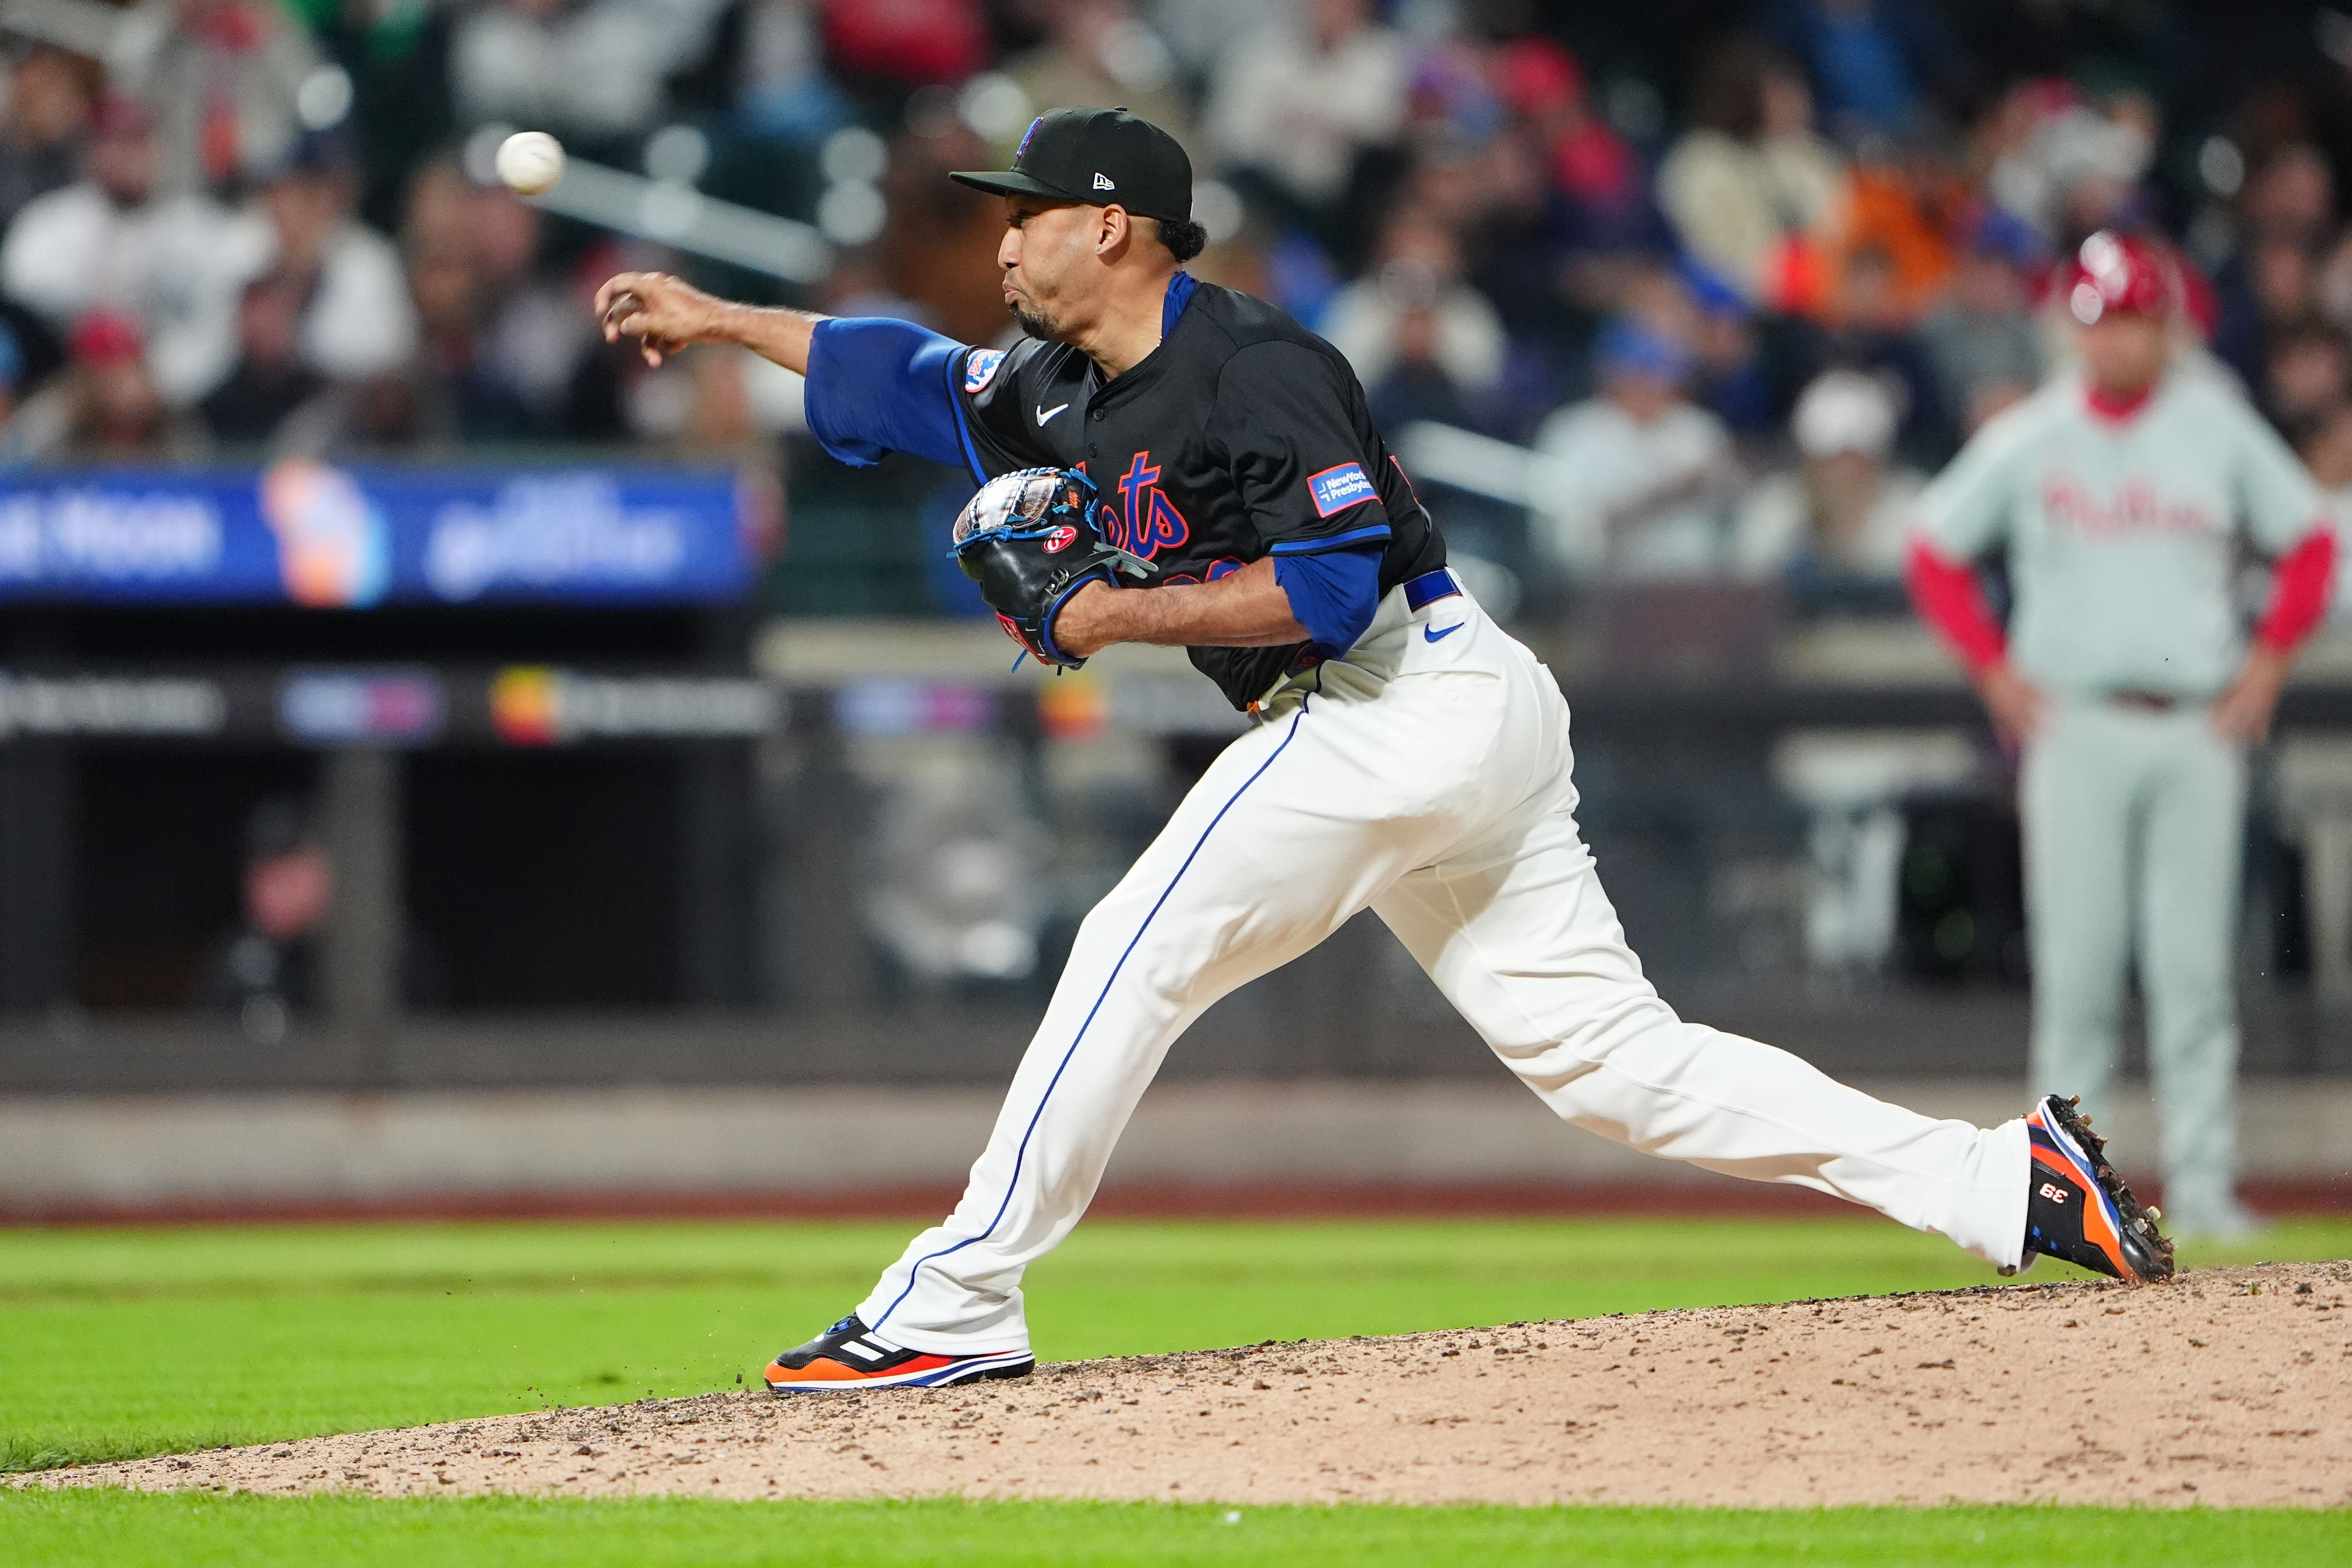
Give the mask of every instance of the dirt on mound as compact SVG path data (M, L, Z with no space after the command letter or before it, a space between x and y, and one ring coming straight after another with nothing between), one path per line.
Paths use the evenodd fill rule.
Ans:
M1029 1380L944 1389L775 1399L762 1391L528 1414L52 1472L29 1482L284 1492L342 1490L385 1495L489 1491L589 1496L668 1492L722 1498L1046 1497L1276 1502L1582 1502L1799 1505L1976 1500L2337 1507L2352 1501L2352 1262L2206 1270L2147 1290L2090 1282L1701 1310L1050 1365Z

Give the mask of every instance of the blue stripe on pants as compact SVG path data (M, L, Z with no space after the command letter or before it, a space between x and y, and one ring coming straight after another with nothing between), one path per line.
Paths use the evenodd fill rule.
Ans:
M910 1270L908 1283L868 1329L878 1331L910 1292L922 1267L988 1238L1003 1220L1019 1180L1029 1143L1055 1091L1127 961L1223 818L1288 747L1307 712L1304 704L1280 743L1215 814L1146 916L1114 967L1054 1074L1021 1140L1007 1192L989 1227L980 1234L919 1260Z

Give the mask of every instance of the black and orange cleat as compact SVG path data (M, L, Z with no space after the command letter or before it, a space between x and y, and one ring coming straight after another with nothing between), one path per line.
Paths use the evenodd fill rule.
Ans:
M2026 1119L2032 1159L2025 1247L2027 1253L2051 1256L2129 1282L2148 1283L2170 1278L2175 1271L2174 1245L2156 1228L2160 1211L2142 1206L2104 1155L2105 1142L2091 1132L2089 1119L2077 1113L2078 1099L2048 1095Z
M940 1387L975 1380L1024 1377L1034 1368L1034 1355L1027 1350L957 1355L919 1351L893 1344L876 1337L854 1313L839 1321L819 1337L779 1355L763 1370L766 1385L774 1393L837 1392L891 1387Z

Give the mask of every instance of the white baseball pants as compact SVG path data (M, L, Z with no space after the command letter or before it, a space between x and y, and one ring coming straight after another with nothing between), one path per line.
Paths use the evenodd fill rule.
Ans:
M941 1354L998 1352L1029 1344L1020 1282L1025 1267L1062 1240L1087 1208L1123 1127L1175 1039L1216 999L1313 947L1363 907L1372 907L1502 1060L1564 1120L1646 1152L1741 1176L1811 1186L1947 1237L2000 1266L2021 1261L2029 1149L2021 1120L1991 1130L1921 1116L1843 1087L1791 1054L1679 1019L1643 977L1577 830L1567 705L1549 672L1462 594L1412 611L1398 589L1350 653L1285 685L1259 726L1220 755L1122 882L1089 914L961 1203L943 1225L919 1235L857 1310L866 1325L891 1343Z

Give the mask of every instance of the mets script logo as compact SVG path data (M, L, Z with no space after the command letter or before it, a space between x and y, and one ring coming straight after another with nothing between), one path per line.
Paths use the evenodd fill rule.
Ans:
M1076 531L1075 528L1066 526L1055 528L1040 541L1045 554L1059 553L1076 539Z
M977 395L986 388L992 380L1004 357L1003 350L984 349L972 350L968 358L964 379L964 391L969 395Z
M1355 505L1375 498L1377 491L1359 464L1351 462L1327 469L1309 476L1307 483L1318 517L1327 518Z
M1116 509L1107 502L1098 510L1103 534L1111 544L1148 559L1161 550L1178 548L1189 538L1189 525L1157 486L1162 469L1150 464L1149 451L1134 455L1129 470L1116 482L1121 506Z

